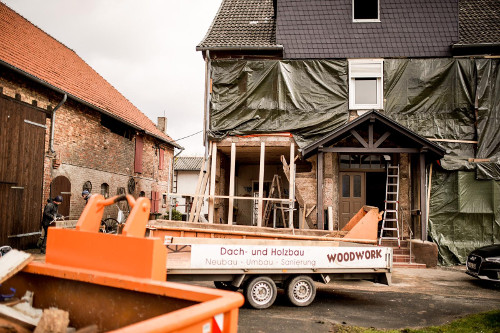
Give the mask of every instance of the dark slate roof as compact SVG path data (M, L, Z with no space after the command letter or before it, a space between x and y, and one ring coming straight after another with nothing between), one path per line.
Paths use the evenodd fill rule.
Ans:
M458 7L457 0L443 0L439 1L419 0L388 0L380 1L380 22L370 23L352 23L352 0L339 0L335 1L319 0L298 1L294 0L278 0L276 41L284 46L284 58L348 58L401 57L438 57L451 55L451 45L458 41Z
M460 0L459 18L460 22L459 27L460 35L459 44L496 44L500 43L500 0Z
M197 50L224 48L247 47L276 48L274 8L273 4L273 0L223 0L218 12L212 23L206 35L197 47Z
M203 161L203 157L177 157L174 162L174 170L194 171L198 171L201 169Z

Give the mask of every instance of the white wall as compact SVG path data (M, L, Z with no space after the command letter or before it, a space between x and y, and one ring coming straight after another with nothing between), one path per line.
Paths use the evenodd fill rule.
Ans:
M187 171L180 170L176 171L178 176L177 179L177 194L193 194L195 193L199 175L199 171ZM185 205L185 199L181 197L176 197L177 201L179 205L177 208L178 211L182 213L187 213L187 207L181 205ZM205 200L202 210L202 214L208 214L208 200ZM208 193L208 190L205 192Z

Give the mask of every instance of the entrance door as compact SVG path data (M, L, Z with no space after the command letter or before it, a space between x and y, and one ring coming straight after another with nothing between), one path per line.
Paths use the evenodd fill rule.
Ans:
M52 180L50 187L50 194L51 198L60 195L63 197L63 201L58 209L58 213L66 217L68 217L70 213L71 186L71 184L68 178L64 176L58 176Z
M340 192L339 196L340 200L339 204L340 208L340 229L342 229L350 220L365 204L366 197L365 188L365 172L340 172L339 175L340 184L339 188Z

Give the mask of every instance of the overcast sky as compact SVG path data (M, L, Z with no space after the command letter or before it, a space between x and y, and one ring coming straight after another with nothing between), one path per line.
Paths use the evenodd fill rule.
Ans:
M163 0L1 0L14 10L53 37L73 50L155 123L158 117L165 114L168 119L167 133L176 140L202 130L203 120L204 63L201 53L195 50L196 45L203 39L219 7L222 0L187 0L175 1ZM181 156L200 156L204 153L202 132L190 138L178 141L186 149Z

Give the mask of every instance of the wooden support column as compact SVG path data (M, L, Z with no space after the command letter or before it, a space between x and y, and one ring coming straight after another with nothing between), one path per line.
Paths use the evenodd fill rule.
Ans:
M289 195L290 202L289 207L289 228L293 228L293 212L295 197L295 146L293 142L292 142L290 146L290 168Z
M324 154L321 148L318 153L317 160L317 228L320 230L324 230L324 212L323 191L323 173L324 165L323 167Z
M236 149L236 145L233 141L231 144L231 151L230 172L229 192L229 196L228 215L228 225L232 225L233 223L233 213L234 199L233 199L235 191L235 169Z
M421 221L421 240L424 241L427 239L427 216L426 187L425 189L426 183L426 174L425 155L422 151L419 156L419 164L420 186L420 207L421 217L420 215Z
M259 187L258 208L258 214L257 225L258 227L262 227L263 209L263 193L264 177L265 155L265 142L261 142L260 157L259 183Z
M215 197L214 199L215 191L216 176L217 170L216 171L217 149L217 143L213 142L212 146L211 163L211 173L209 200L209 223L214 223Z

